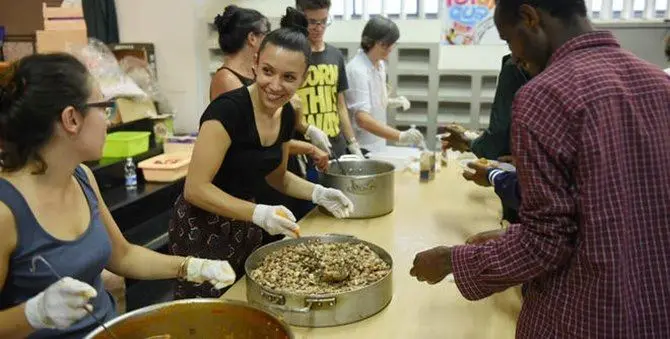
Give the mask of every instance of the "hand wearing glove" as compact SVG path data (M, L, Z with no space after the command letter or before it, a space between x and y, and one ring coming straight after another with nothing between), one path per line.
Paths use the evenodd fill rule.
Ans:
M290 210L289 210L283 206L278 206L260 205L260 204L255 207L252 218L252 222L267 231L269 234L274 235L283 234L290 237L295 238L298 236L299 226L295 223L296 219Z
M331 148L332 146L326 133L319 129L311 125L309 125L306 131L305 136L312 144L329 154L331 153Z
M418 130L414 128L411 128L405 131L401 132L400 131L399 143L401 144L414 146L415 145L421 145L424 141L424 137L422 133Z
M316 184L312 196L313 203L324 207L337 218L347 218L354 210L354 206L350 199L345 196L340 190L329 188Z
M353 140L347 147L350 153L357 156L357 157L361 159L365 159L365 158L362 152L359 144L357 141Z
M211 260L196 258L187 258L186 270L184 279L191 282L200 284L206 281L219 290L231 285L235 282L236 275L233 269L227 261Z
M89 303L90 299L95 298L97 294L96 290L91 286L83 282L73 279L69 277L65 277L50 286L44 291L27 301L25 307L25 315L30 325L35 329L66 329L83 318L88 315L86 308L93 312L93 307Z
M402 96L395 98L389 98L388 104L390 108L393 108L402 107L403 111L407 111L411 106L410 102L409 101L406 97Z

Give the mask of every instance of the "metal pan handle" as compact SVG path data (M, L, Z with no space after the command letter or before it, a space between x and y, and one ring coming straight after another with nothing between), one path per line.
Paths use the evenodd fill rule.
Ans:
M348 238L357 239L357 237L353 235L346 234L332 233L326 233L325 236L333 236L344 237Z
M321 309L334 307L338 300L334 297L330 297L326 298L305 298L305 307L298 307L300 308L285 306L287 305L275 305L273 304L267 306L276 311L287 313L308 313L314 309L317 308Z
M356 155L352 154L344 154L346 155L341 155L339 158L339 160L357 160L361 159Z

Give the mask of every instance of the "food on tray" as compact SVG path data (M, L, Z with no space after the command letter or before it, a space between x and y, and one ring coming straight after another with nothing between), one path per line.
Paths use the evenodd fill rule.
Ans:
M379 255L363 243L325 243L316 240L303 244L286 246L266 256L258 268L250 272L250 277L263 287L281 292L301 294L325 294L346 292L362 288L378 281L390 273L391 269L390 265L381 259Z
M183 159L177 158L166 158L164 159L156 159L154 162L154 164L159 165L172 165L180 162Z
M467 130L467 129L462 126L458 124L449 124L446 128L448 131L458 133L463 134L468 131Z
M488 160L485 158L480 158L475 161L481 165L486 166L488 166L490 164L489 160Z

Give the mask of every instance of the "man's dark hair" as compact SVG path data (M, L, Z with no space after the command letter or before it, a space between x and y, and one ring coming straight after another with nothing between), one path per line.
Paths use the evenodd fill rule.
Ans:
M400 35L397 25L390 19L383 17L374 17L367 22L362 33L361 47L366 53L373 48L376 43L380 43L390 45L396 43Z
M329 0L296 0L296 7L297 9L302 11L307 10L311 10L330 9L331 5L331 1Z
M665 39L665 54L669 62L670 60L670 34L668 34Z
M568 20L576 16L587 17L587 9L584 0L497 0L496 3L501 14L504 14L505 18L518 19L519 17L519 9L521 5L526 4L536 8L544 10L554 17L559 18L564 20Z

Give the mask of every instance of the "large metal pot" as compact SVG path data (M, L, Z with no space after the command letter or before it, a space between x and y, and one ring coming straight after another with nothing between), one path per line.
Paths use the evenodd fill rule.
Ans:
M370 218L384 215L393 211L394 205L394 177L395 167L390 163L377 160L362 160L345 156L339 161L340 165L332 159L326 171L320 173L320 181L322 185L340 190L354 203L354 210L349 218ZM342 174L343 169L346 174Z
M392 288L392 274L393 262L391 257L384 249L371 243L347 235L324 235L326 236L306 237L276 242L262 247L253 252L245 263L247 299L251 304L259 306L281 315L282 319L291 325L305 327L327 327L347 324L359 321L374 315L384 309L391 301L393 293ZM285 293L263 287L251 278L250 272L259 267L263 260L267 255L284 247L312 241L317 239L322 242L329 243L335 242L364 243L390 265L392 271L383 278L375 283L357 290L333 294L315 295Z
M117 338L130 339L141 339L168 334L172 339L205 338L237 338L251 339L260 338L283 339L291 339L295 337L287 325L272 315L258 308L242 302L214 299L190 299L159 304L136 310L112 320L105 324ZM111 339L101 327L88 335L84 339Z

